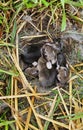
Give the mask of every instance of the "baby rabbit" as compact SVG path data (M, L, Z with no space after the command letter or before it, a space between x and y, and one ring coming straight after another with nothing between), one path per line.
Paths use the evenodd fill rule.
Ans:
M37 67L33 66L34 67L29 67L26 69L25 70L25 74L27 74L33 77L38 77L38 72Z
M57 54L57 67L61 66L66 67L67 65L67 63L65 55L61 52Z
M69 72L68 68L64 67L60 66L62 67L59 67L58 71L57 78L58 79L60 84L63 85L65 85L67 82L69 78Z
M65 85L67 82L69 78L69 70L68 66L65 55L61 52L61 54L60 52L57 56L57 71L58 75L57 73L57 78L59 82L61 85Z
M57 60L57 56L58 50L56 48L55 44L51 43L47 43L44 45L43 46L41 49L41 55L42 55L45 60L46 58L46 65L48 69L52 69L52 67L55 63L56 65Z
M55 64L57 60L57 54L58 50L56 50L56 48L55 44L51 43L47 43L44 45L43 46L41 49L41 53L43 56L47 61L51 61L52 64Z
M46 66L46 60L42 57L40 57L38 61L38 66L37 67L39 75L39 81L42 87L48 87L52 85L57 81L55 80L56 78L55 79L56 75L55 66L54 66L50 69L49 70Z

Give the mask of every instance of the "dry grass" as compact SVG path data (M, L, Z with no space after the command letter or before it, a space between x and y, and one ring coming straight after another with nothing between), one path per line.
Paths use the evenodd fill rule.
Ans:
M55 130L83 130L83 75L83 65L82 61L73 65L72 66L69 62L70 70L70 78L67 87L60 88L59 86L55 87L49 91L44 92L42 93L37 91L37 86L33 85L29 82L24 74L20 65L19 54L19 50L22 48L19 48L21 40L22 42L26 40L30 38L30 40L35 38L46 37L51 40L53 39L51 38L57 36L61 35L60 28L59 28L61 24L61 16L60 12L62 12L61 7L57 10L58 4L54 8L50 6L51 9L44 7L42 7L40 11L40 9L36 10L36 8L30 9L22 8L16 9L16 3L19 7L19 0L18 0L14 3L15 9L12 5L10 1L7 2L2 4L1 6L5 8L8 4L9 5L12 11L8 10L7 9L7 13L3 10L2 16L4 13L4 23L6 23L6 25L1 25L4 31L1 32L1 27L0 30L0 38L1 36L0 45L0 55L1 53L0 60L0 98L0 130L4 129L21 130ZM36 33L32 35L28 34L25 29L25 34L27 34L27 35L23 35L24 34L24 27L26 27L28 22L31 28L32 27L33 27ZM4 115L3 112L5 108L1 108L2 104L5 104L11 110L6 111ZM28 11L31 15L32 16L24 21L24 20L21 18L26 16ZM9 122L5 125L6 122L3 122L4 119L12 121L16 121L13 123ZM54 29L53 31L53 24L55 24L51 22L56 22L56 30ZM81 28L82 26L81 24L76 22L76 25ZM52 25L52 32L48 33ZM12 12L14 16L11 18ZM77 7L75 11L78 11ZM69 17L67 20L70 21ZM8 25L8 23L9 19L10 21ZM44 27L45 25L45 29L44 31ZM21 34L24 36L20 36ZM31 20L29 19L32 18Z

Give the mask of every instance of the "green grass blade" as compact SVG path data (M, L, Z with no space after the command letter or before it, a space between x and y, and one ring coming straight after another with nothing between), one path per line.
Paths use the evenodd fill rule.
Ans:
M15 49L15 46L13 44L7 43L3 41L0 41L0 46L10 47L14 47Z
M1 124L0 122L0 127L8 125L14 123L16 121L12 120L14 121L3 121L1 122L0 120Z
M34 8L38 3L34 1L35 2L31 1L23 0L23 4L28 8Z
M83 112L81 113L76 114L73 118L70 119L72 120L76 120L82 118L83 120Z
M82 5L83 5L83 0L79 0Z
M69 0L64 3L66 3L76 7L80 7L83 8L83 1L79 2L79 1L76 2L74 1Z
M60 0L61 2L61 4L64 10L65 0Z
M32 0L34 3L38 3L38 0Z
M11 35L11 43L15 43L14 42L16 34L17 26L16 21L15 19L13 29Z
M60 97L58 97L58 98L55 105L51 115L52 116L48 117L52 119L53 117L53 113L57 110L58 104L59 106L61 99L60 101ZM50 122L48 121L46 121L44 126L44 130L48 130L48 127Z
M12 76L18 76L18 71L17 73L12 71L10 71L6 70L8 71L0 69L0 73L4 73Z
M57 119L64 119L64 118L69 118L69 120L76 120L77 119L83 118L83 113L71 114L70 115L66 115L66 116L60 116L60 117L57 117ZM69 118L70 117L70 118Z
M47 8L49 5L49 4L46 0L42 0L42 4L44 4Z
M3 24L3 16L0 16L0 24Z
M68 14L72 17L71 18L77 21L82 23L83 25L83 19L80 18L71 14Z
M8 125L9 124L5 125L5 130L8 130Z
M64 31L66 27L66 17L65 10L63 10L62 22L61 27L61 31Z

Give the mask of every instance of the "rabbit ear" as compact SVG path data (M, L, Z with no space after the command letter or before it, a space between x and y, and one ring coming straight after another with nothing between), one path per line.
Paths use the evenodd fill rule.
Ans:
M54 64L58 61L57 60L56 58L52 60L52 64Z
M48 69L52 69L52 64L49 60L46 64L46 66Z
M44 56L44 46L43 46L40 51L41 51L41 55Z
M37 66L38 62L34 61L32 64L34 67Z

